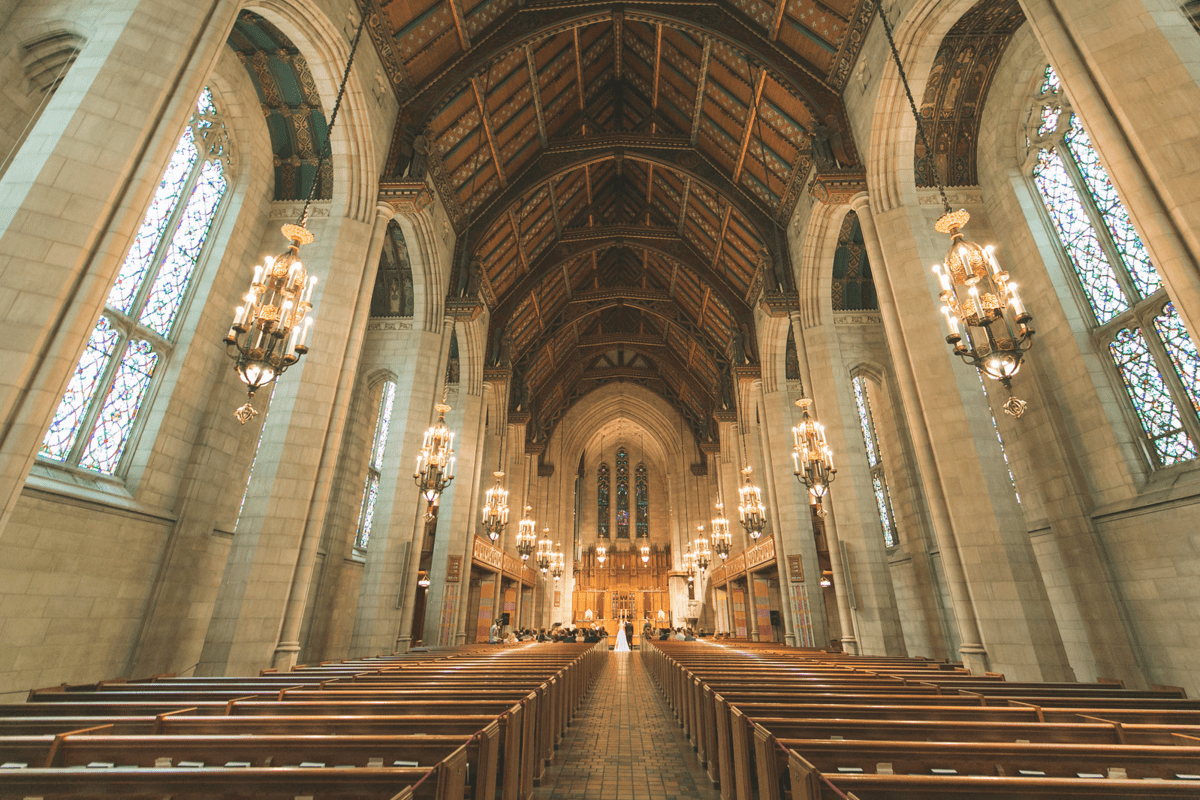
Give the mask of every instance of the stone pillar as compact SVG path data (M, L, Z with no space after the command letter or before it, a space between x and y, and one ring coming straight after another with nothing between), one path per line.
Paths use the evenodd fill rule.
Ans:
M961 642L959 649L966 667L980 675L989 668L987 652L983 645L975 612L966 583L950 520L949 506L941 485L937 478L937 461L921 409L919 392L912 364L908 358L905 333L902 327L868 195L862 192L851 200L851 206L858 216L869 259L873 266L877 295L902 402L916 451L915 455L941 556Z
M0 182L0 332L0 522L1 537L43 440L108 295L128 248L202 88L222 52L239 4L201 0L178 8L152 2L121 4L98 13L102 21L89 31L84 55L72 66ZM162 24L168 12L172 24Z
M927 265L943 255L944 240L931 229L936 211L918 206L894 208L878 216L869 213L863 196L854 199L872 263L881 309L931 511L964 643L960 651L973 670L991 668L1022 680L1063 680L1071 677L1064 648L1020 508L1015 501L995 438L991 417L976 371L959 363L943 343L937 301L939 288Z
M294 570L278 643L273 658L273 667L281 671L290 671L295 666L300 647L300 631L309 597L318 546L321 540L328 504L360 361L363 339L369 314L372 293L387 226L394 213L390 205L381 202L376 208L374 226L366 253L355 311L342 356L341 375L334 390L333 408L316 474L315 488L304 524L299 554Z
M338 387L343 378L348 339L354 338L354 324L365 324L365 316L358 317L360 297L369 304L370 285L364 289L364 272L374 273L375 265L366 263L375 225L344 218L312 226L317 240L302 254L312 269L324 264L313 302L317 320L310 352L276 381L263 435L260 456L249 485L237 536L233 542L196 674L253 674L272 662L302 559L304 533L314 506L323 514L326 499L317 488L317 478L328 440L336 450L340 443L340 428L350 387L339 397ZM299 592L297 617L303 617L304 592ZM300 580L306 586L312 566L310 551L305 569L309 574ZM312 534L319 539L320 517ZM339 436L329 437L336 426Z

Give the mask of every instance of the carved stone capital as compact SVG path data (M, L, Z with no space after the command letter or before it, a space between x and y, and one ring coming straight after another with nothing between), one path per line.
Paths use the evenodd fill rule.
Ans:
M432 190L423 182L391 182L380 183L378 201L390 206L396 214L414 215L426 209L433 203L434 197Z

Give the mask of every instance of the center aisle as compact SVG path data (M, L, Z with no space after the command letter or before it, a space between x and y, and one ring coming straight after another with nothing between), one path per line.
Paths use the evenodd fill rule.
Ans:
M640 652L611 653L600 675L563 740L552 765L548 766L543 784L532 792L534 800L626 800L631 797L661 800L718 800L720 794L710 783L690 745L643 664Z

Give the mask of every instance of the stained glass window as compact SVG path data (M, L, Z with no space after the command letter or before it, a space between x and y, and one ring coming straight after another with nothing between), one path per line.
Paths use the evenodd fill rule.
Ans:
M880 447L872 415L869 389L866 378L862 374L853 376L852 384L869 466L871 470L873 489L884 540L886 546L893 547L898 544L894 514L891 507Z
M597 479L597 490L598 536L606 538L610 537L610 467L603 461L598 468Z
M1145 437L1153 461L1163 467L1196 458L1200 424L1200 385L1200 355L1166 293L1159 275L1087 133L1072 110L1053 69L1047 65L1027 130L1030 146L1035 149L1032 179L1042 198L1051 223L1099 329L1099 337L1108 352Z
M368 463L367 478L360 507L359 522L354 546L365 549L369 544L375 506L378 495L385 450L390 429L390 423L396 392L396 382L388 380L383 384L376 412L374 434L371 451Z
M832 291L832 310L878 310L878 302L869 260L866 251L863 237L856 213L850 210L846 215L839 233L838 244L834 257Z
M644 463L639 463L635 471L635 515L636 537L648 537L648 474Z
M616 452L616 522L617 538L629 538L629 475L628 454L623 447Z
M195 110L172 155L110 291L105 308L92 333L52 421L38 455L108 475L117 472L136 426L136 421L173 336L175 324L193 281L194 272L228 186L228 145L226 131L209 89L203 90Z

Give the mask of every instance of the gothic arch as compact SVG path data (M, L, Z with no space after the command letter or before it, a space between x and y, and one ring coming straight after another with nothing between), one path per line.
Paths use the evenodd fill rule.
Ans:
M917 132L906 95L894 62L889 58L883 70L872 117L868 151L872 156L867 163L867 182L870 190L872 208L877 214L904 205L916 205L914 150ZM914 97L922 97L934 62L945 35L962 16L976 4L977 0L919 0L902 19L892 24L896 46Z
M330 143L334 170L331 217L335 214L368 223L372 222L378 189L378 163L366 95L352 69ZM313 0L258 0L248 4L244 9L260 14L281 30L303 54L308 63L323 103L331 114L341 77L340 70L348 61L351 43ZM369 42L360 41L357 59Z

